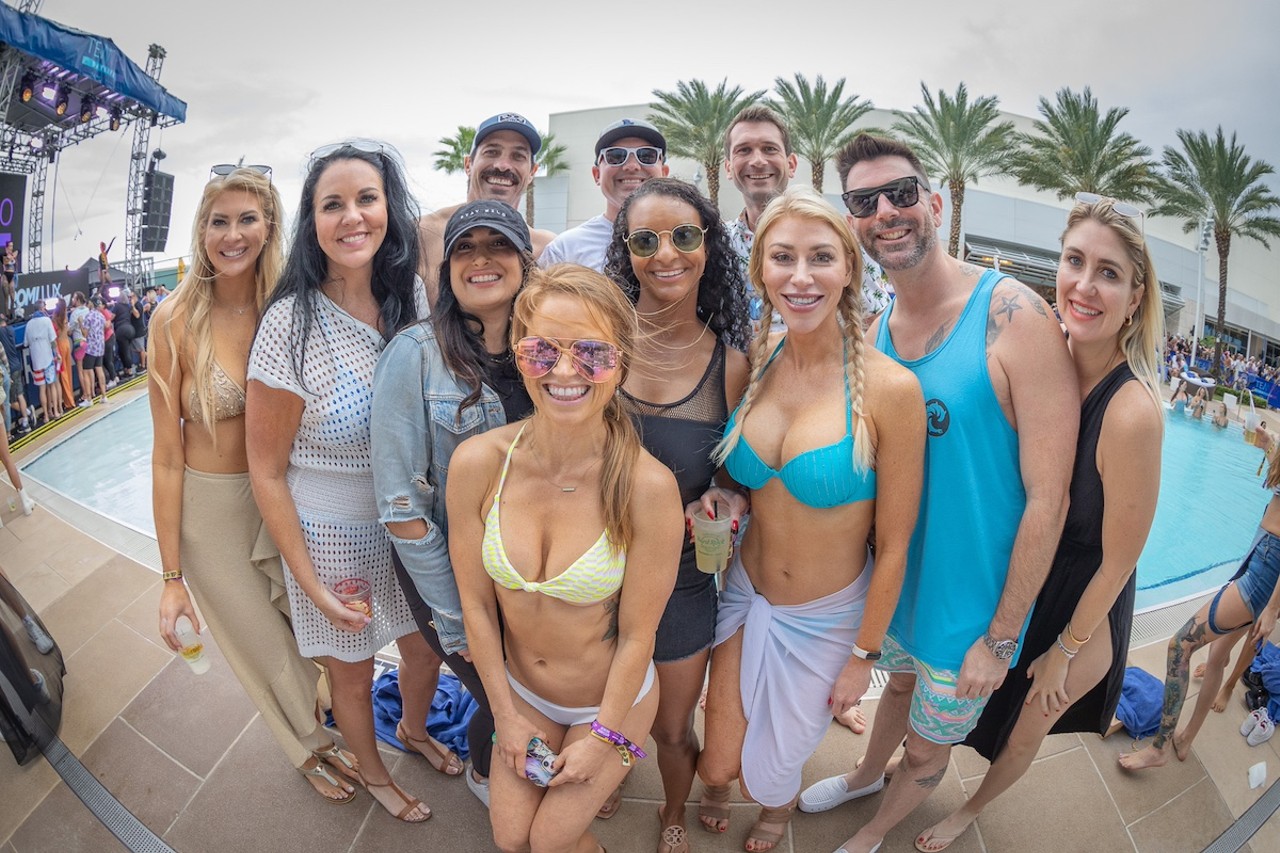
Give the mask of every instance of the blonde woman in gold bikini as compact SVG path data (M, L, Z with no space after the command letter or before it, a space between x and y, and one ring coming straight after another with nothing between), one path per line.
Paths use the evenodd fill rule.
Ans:
M201 627L190 597L194 594L225 658L288 758L322 797L334 803L351 802L358 773L350 754L338 749L317 718L318 667L300 655L289 624L281 561L263 526L249 485L244 412L248 356L261 308L275 283L283 263L280 198L265 167L241 168L218 166L205 187L193 230L192 265L181 286L155 310L149 343L149 398L153 423L153 510L164 575L159 611L159 631L170 648L181 649L174 623L184 615L198 631Z

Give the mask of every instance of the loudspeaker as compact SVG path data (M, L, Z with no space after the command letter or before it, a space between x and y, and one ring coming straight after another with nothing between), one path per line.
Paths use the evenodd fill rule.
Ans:
M174 181L174 175L154 170L146 172L144 184L143 217L141 240L141 252L161 252L165 250L171 212Z

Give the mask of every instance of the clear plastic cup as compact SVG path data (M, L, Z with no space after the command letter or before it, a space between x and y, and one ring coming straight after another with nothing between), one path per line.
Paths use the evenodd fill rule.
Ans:
M717 574L725 570L730 553L732 540L731 521L728 513L722 513L720 518L711 519L701 507L693 516L693 527L696 563L698 570L710 574Z
M367 617L372 618L371 597L371 585L369 581L363 578L354 577L340 580L333 585L332 590L335 596L349 608L361 613Z
M175 623L175 631L183 647L180 652L181 656L187 663L194 674L203 674L209 671L210 661L204 653L204 645L198 633L196 633L190 620L185 616L180 616Z

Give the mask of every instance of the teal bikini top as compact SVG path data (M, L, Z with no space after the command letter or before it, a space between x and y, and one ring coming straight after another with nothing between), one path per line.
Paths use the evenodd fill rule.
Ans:
M851 394L847 373L844 378L846 404L846 436L833 444L799 453L776 470L763 461L754 450L743 433L725 460L725 468L735 481L753 491L762 488L774 477L779 478L789 493L800 503L816 508L829 508L876 498L876 475L874 469L858 473L853 469L854 451ZM734 428L738 415L736 408L726 424L726 434ZM785 339L775 350L766 366L766 370L782 349Z

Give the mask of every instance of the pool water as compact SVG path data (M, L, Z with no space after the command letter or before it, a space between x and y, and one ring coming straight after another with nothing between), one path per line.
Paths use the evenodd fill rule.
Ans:
M1225 429L1215 428L1209 419L1196 420L1183 413L1167 410L1162 459L1162 476L1157 509L1150 535L1138 562L1136 609L1140 610L1200 593L1223 584L1236 570L1255 533L1270 495L1261 488L1264 473L1257 473L1263 454L1259 449L1244 442L1241 426L1232 424Z
M1137 610L1141 610L1188 597L1223 584L1235 571L1256 530L1269 496L1261 487L1263 477L1257 473L1262 451L1245 443L1238 424L1220 431L1207 420L1197 421L1182 413L1167 413L1160 494L1153 526L1137 567ZM153 537L155 533L151 502L151 461L152 429L146 396L129 402L46 452L23 468L31 477L101 514Z

